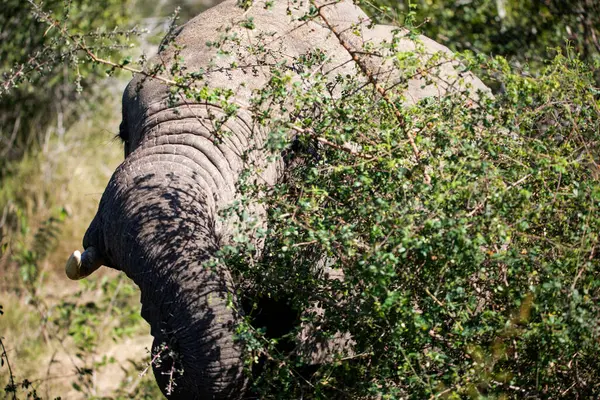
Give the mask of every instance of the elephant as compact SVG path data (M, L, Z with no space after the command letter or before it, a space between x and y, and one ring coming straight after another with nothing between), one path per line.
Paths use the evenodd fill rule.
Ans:
M125 159L112 176L101 198L97 213L83 237L84 252L75 251L67 261L66 272L70 279L83 279L103 265L122 271L140 287L142 315L149 324L154 338L153 355L167 350L176 355L169 360L153 364L155 377L165 396L171 399L236 399L244 397L249 379L244 370L243 346L235 337L235 330L243 312L237 295L239 284L225 266L213 262L215 254L232 239L236 217L221 218L218 213L238 199L238 181L248 162L252 164L260 181L274 186L286 171L282 156L268 157L263 148L273 127L268 121L259 123L252 110L252 98L269 84L275 66L283 69L292 83L306 84L307 71L296 64L299 57L319 50L325 59L311 67L333 81L339 75L353 75L378 88L383 96L394 91L398 80L408 81L400 95L404 104L415 104L423 98L454 92L468 93L468 98L475 99L488 91L485 85L469 72L461 71L457 62L439 63L436 74L407 77L387 58L363 49L379 47L390 53L415 50L415 42L406 37L407 31L391 26L373 24L362 10L351 1L300 0L293 2L257 0L243 8L237 0L225 0L177 29L155 57L147 64L145 72L134 76L123 93L122 122L118 133L124 143ZM417 40L423 54L451 54L447 48L421 35ZM246 205L257 228L266 224L266 210L259 201ZM257 234L253 239L259 258L262 240ZM286 114L285 99L278 111ZM333 90L331 97L344 95ZM196 82L186 81L190 76L197 78ZM186 86L192 95L182 93Z

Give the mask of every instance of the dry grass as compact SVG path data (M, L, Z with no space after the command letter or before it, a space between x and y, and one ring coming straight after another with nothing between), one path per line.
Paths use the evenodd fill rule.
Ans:
M71 399L101 397L105 398L152 397L158 396L151 374L139 379L138 374L144 366L151 340L146 323L139 318L139 293L122 274L104 269L90 279L80 283L69 281L64 274L64 263L72 251L80 248L84 232L95 213L103 190L114 169L122 159L122 146L114 137L120 121L119 96L115 95L83 116L61 137L54 136L38 152L28 155L17 164L11 166L12 175L4 180L0 193L0 244L4 243L4 251L0 253L0 302L5 314L0 316L0 332L17 381L32 380L40 397ZM60 217L62 209L67 211L63 221L55 223L55 234L48 236L45 255L34 257L36 276L28 282L23 279L24 259L34 247L51 217ZM3 366L0 381L2 389L9 380ZM18 398L26 398L26 392L20 389Z
M16 220L14 216L18 209L25 216L28 230L35 232L41 225L62 208L66 209L69 214L62 226L62 231L57 246L47 259L51 268L60 266L72 251L81 246L81 238L94 214L103 190L112 172L122 158L121 144L114 139L120 119L120 113L115 100L103 106L98 106L95 111L89 111L78 120L61 138L55 137L40 151L28 155L12 168L15 173L3 181L3 187L0 193L0 208L7 216L6 231L13 232L23 230L22 221ZM32 238L22 237L16 239L27 240ZM16 240L12 236L11 243Z

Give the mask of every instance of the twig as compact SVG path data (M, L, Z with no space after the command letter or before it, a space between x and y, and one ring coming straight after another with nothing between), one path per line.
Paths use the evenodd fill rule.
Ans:
M168 350L168 346L165 346L163 350L162 348L152 359L144 369L144 370L139 373L138 376L141 377L145 375L149 369L155 362L160 356L161 358L162 353L164 350Z
M299 247L306 246L318 243L318 241L316 240L310 240L312 241L308 241L294 244L295 245L292 245L293 248L297 248Z
M363 62L359 56L359 52L351 47L351 46L342 36L328 20L322 11L326 7L337 3L337 1L318 6L315 4L315 0L311 0L311 4L318 10L318 14L325 23L330 31L335 35L339 42L350 55L370 83L392 109L397 120L400 126L405 132L407 138L410 144L417 163L421 162L421 154L416 145L415 139L411 132L405 128L407 124L403 114L402 114L385 89L378 83L369 67ZM431 184L431 179L427 172L424 172L424 180L427 185Z
M40 8L40 6L32 0L27 0L33 7L37 11L39 18L46 22L52 27L57 28L60 33L64 38L68 39L74 43L76 47L83 51L93 61L97 63L106 65L136 74L142 74L142 75L162 82L166 84L180 87L182 86L175 81L156 74L149 73L143 70L116 63L99 57L86 45L84 40L73 35L57 20L52 18Z
M428 288L424 288L424 290L439 306L445 309L445 308L444 304L440 301L430 292Z
M117 300L117 296L119 295L122 285L123 281L123 275L121 274L118 281L117 286L112 296L108 306L105 312L102 325L100 326L99 331L101 332L104 330L108 323L110 318L110 314L111 314Z
M363 353L362 353L351 356L344 357L339 359L339 361L344 361L361 358L366 358L374 354L370 353L371 352L365 352Z
M167 395L171 395L173 392L174 381L175 365L175 361L173 360L171 367L171 369L168 375L169 375L169 383L166 390Z
M294 130L299 133L307 135L313 138L319 142L334 148L348 153L355 156L368 160L372 160L373 156L357 151L351 148L350 145L339 145L324 138L320 136L310 128L303 128L289 123L288 127Z
M11 388L14 390L12 396L13 400L17 400L16 393L16 387L13 373L5 347L1 337L0 338L0 345L2 348L2 353L0 357L1 358L5 360L8 368L9 374L9 379Z
M561 397L564 396L575 386L577 382L574 382L572 385L561 393Z
M578 281L582 275L584 270L585 270L585 263L579 270L571 286L571 295L574 290ZM592 261L594 259L596 247L595 245L592 249L590 254L588 258L588 261Z
M430 386L421 378L420 374L418 374L407 355L403 347L399 344L398 343L398 347L403 357L414 375L415 378L424 386Z
M467 217L472 217L478 212L482 209L488 199L489 196L486 196L484 200L479 203L476 207L467 214ZM513 183L507 187L506 191L508 191L524 182L526 180L532 175L528 174L523 177L517 181Z
M512 390L524 393L526 393L528 392L524 389L518 386L504 383L499 381L493 380L491 380L491 383L502 386L507 387Z

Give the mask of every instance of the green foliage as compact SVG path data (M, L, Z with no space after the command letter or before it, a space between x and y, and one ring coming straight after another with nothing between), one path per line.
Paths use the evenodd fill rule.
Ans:
M466 50L504 56L512 62L533 73L541 72L544 67L544 61L551 56L551 49L558 47L565 47L567 41L575 48L575 52L591 66L595 65L595 80L600 83L600 6L597 1L589 0L563 1L559 0L538 1L534 0L487 0L465 1L422 0L402 1L379 0L373 3L365 2L361 3L366 10L370 10L375 17L387 20L394 20L400 24L410 26L419 25L424 34L458 51Z
M116 363L114 359L104 356L99 362L95 355L102 338L108 336L115 341L138 333L142 320L136 303L131 301L137 293L136 287L123 276L113 279L104 278L100 280L84 281L78 292L61 296L50 296L55 300L49 301L44 294L43 282L48 275L41 265L55 245L68 214L62 208L42 223L40 227L32 232L27 216L22 210L18 209L20 233L10 251L12 264L18 268L20 283L15 284L17 294L24 288L27 308L16 311L16 315L12 315L12 323L17 323L24 332L31 328L31 319L37 322L36 330L44 333L38 340L65 348L67 340L75 346L74 356L78 361L73 367L75 371L72 387L88 397L94 390L94 373L103 366ZM42 380L23 378L12 368L2 341L2 351L1 366L7 365L9 379L4 389L5 395L15 399L24 397L28 398L41 399L38 389ZM37 346L37 352L43 345L30 342L17 349L16 353L23 353L31 357L36 357L35 351L28 348ZM81 301L94 293L95 300ZM7 270L5 274L8 282L12 274ZM2 323L3 328L9 327L11 323ZM8 309L9 314L15 314L14 310ZM0 315L5 313L0 306Z
M360 90L365 83L345 75L335 78L344 100L325 96L328 79L310 70L311 56L298 61L311 76L310 84L296 85L285 68L274 68L270 86L255 98L260 120L274 128L268 145L275 154L291 146L291 138L298 142L294 165L284 183L275 188L264 187L251 178L240 185L247 199L258 198L268 206L270 221L263 258L249 262L255 250L241 231L234 247L224 249L224 259L241 279L256 285L256 303L261 296L284 299L302 314L303 324L286 336L293 340L308 323L317 337L331 339L341 332L349 332L355 342L352 352L343 352L308 377L301 372L308 362L294 352L282 352L278 343L286 338L267 338L262 330L242 325L237 335L247 344L250 360L269 359L254 388L261 398L294 398L311 393L310 398L329 398L342 394L351 398L518 398L598 397L600 342L600 285L597 250L600 225L600 159L600 98L590 69L569 50L557 53L536 78L514 72L505 59L480 57L463 61L506 89L494 98L481 97L476 102L459 95L424 100L414 106L399 108L402 98L384 99L376 91ZM276 106L264 112L264 105L282 104L293 97L292 115L282 117ZM345 274L344 280L326 279L324 264ZM420 155L417 160L408 136L413 135Z
M21 240L17 241L12 248L12 260L18 268L20 276L24 284L33 299L36 297L36 284L40 276L40 262L44 260L50 251L55 245L63 223L67 216L67 212L63 208L43 222L41 227L37 230L33 236L31 247L24 241L28 236L30 228L28 224L28 220L22 209L16 208L16 216L19 220L20 232L18 236Z
M128 361L122 359L123 351L113 357L104 355L116 345L148 333L139 311L139 295L136 287L123 276L105 275L78 285L67 280L63 272L65 256L79 246L83 230L98 207L88 197L80 199L82 193L99 193L107 182L110 165L115 165L122 156L116 147L110 145L111 134L106 132L107 121L116 127L112 102L104 102L92 120L80 121L67 132L63 142L55 139L48 144L48 151L28 156L13 166L16 174L5 179L0 194L0 265L2 280L0 286L4 315L0 315L0 333L13 369L14 385L4 389L10 383L6 363L0 368L0 398L21 399L34 394L40 398L51 399L58 395L71 398L76 391L79 397L91 398L99 392L107 392L102 381L98 381L109 369L115 386L114 370L128 375L110 395L116 398L157 398L159 392L152 377L136 378L144 363L136 360L143 355L143 348L127 349ZM79 159L95 160L99 162L79 164ZM77 210L72 214L66 212L65 208Z
M18 356L23 353L34 359L37 355L29 351L29 347L38 345L38 350L48 345L64 349L73 346L70 369L59 374L52 367L56 353L51 357L45 376L28 376L19 363L14 364L14 358L9 362L7 353L3 350L1 367L6 367L8 375L3 375L2 383L5 383L4 393L11 398L42 398L38 392L43 384L53 376L68 377L73 390L88 398L92 398L96 390L95 375L103 368L120 368L114 357L97 356L100 347L107 337L113 341L118 341L139 333L142 320L136 303L133 299L137 293L136 287L122 276L110 279L105 278L84 283L78 293L65 295L52 302L42 297L35 297L37 292L31 293L27 308L19 309L13 319L17 318L17 323L22 324L23 334L27 334L28 329L33 329L26 319L35 320L37 332L43 332L43 337L35 339L44 343L22 343L12 352ZM157 391L154 382L140 377L136 382L124 381L122 388L114 393L115 398L126 398L132 392L139 393L142 398L144 393L156 395ZM136 376L142 368L132 360L128 375ZM1 324L5 328L11 326L9 322ZM7 315L16 312L8 308ZM82 300L93 297L95 301ZM16 345L9 342L11 347ZM5 346L5 341L0 343Z
M7 350L2 337L0 337L0 347L1 351L0 356L0 369L4 370L7 377L6 384L4 388L5 398L9 398L16 400L20 391L24 392L26 398L36 400L41 400L42 398L38 396L37 389L30 380L26 378L21 381L17 381L13 372ZM4 306L0 305L0 317L4 315L3 307ZM60 400L59 396L53 400Z
M242 194L224 216L235 214L240 222L232 244L221 249L220 256L242 283L251 305L266 297L284 301L302 316L295 329L281 337L268 337L263 327L252 325L252 311L235 333L247 350L247 366L255 372L252 390L261 398L455 398L521 398L598 397L600 287L597 256L600 196L600 96L592 69L568 46L543 64L535 75L523 74L502 57L464 56L463 71L475 71L502 91L494 96L455 94L409 106L400 92L416 74L428 82L436 80L429 75L435 64L454 61L439 53L424 61L419 51L395 53L389 57L402 75L394 93L365 88L365 81L349 75L324 76L318 67L329 62L318 50L294 59L293 69L284 62L270 66L271 82L251 99L254 122L270 131L265 150L277 156L283 151L288 164L285 180L274 188L263 185L251 161L237 186ZM189 84L194 79L177 60L173 92L192 100L220 104L224 109L232 94ZM308 342L329 341L349 333L354 344L315 367L302 352L298 338L310 327ZM247 205L259 202L269 213L268 229L256 228ZM209 45L227 54L241 45L232 33ZM265 240L265 249L256 258L255 235ZM327 275L343 273L345 279L329 279Z
M0 43L0 70L2 77L0 84L0 179L6 174L7 161L20 158L26 150L40 146L53 131L61 137L77 107L81 112L83 102L77 106L74 102L78 93L85 87L95 87L106 75L106 69L85 61L87 54L82 50L82 45L100 57L118 57L120 51L131 46L130 37L140 33L135 29L120 29L133 23L132 7L133 1L109 0L75 0L71 1L53 0L42 3L31 0L8 0L3 3L0 23L2 39Z

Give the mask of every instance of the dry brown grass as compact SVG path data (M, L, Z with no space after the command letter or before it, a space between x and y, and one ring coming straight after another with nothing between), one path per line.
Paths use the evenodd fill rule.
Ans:
M4 181L0 193L0 241L5 244L4 252L0 254L0 302L5 313L0 318L0 333L17 380L28 379L33 382L42 398L76 399L93 397L124 398L139 392L141 386L153 387L152 376L137 378L152 342L146 324L139 319L139 296L126 278L115 271L103 270L84 283L69 281L64 274L64 263L72 251L80 248L84 232L96 211L99 200L110 175L122 159L122 146L114 137L120 121L119 96L114 97L80 117L62 137L53 137L37 153L28 155L12 168L13 174ZM37 278L30 284L24 281L21 272L23 262L17 259L35 246L36 235L50 218L61 214L61 209L67 210L67 215L58 226L56 238L49 238L48 253L36 260ZM78 307L89 308L90 327L94 330L93 348L84 351L73 330L85 330L85 322L79 327L74 323L75 315L65 315L65 304L74 304ZM124 320L130 332L115 338L115 330ZM0 385L3 389L9 379L3 367ZM82 379L81 369L90 367L93 371ZM120 307L131 313L122 316ZM25 397L21 390L18 398Z

